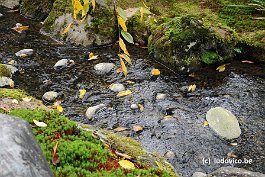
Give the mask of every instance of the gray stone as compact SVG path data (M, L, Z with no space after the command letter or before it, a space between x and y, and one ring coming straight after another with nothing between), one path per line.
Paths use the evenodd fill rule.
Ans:
M95 70L98 71L103 74L109 73L114 67L115 65L112 63L98 63L100 64L96 64L94 67Z
M174 159L176 155L175 152L171 151L167 151L164 155L165 158L169 160Z
M240 136L241 132L237 118L229 111L221 107L216 107L209 110L206 115L206 120L208 121L209 125L217 134L226 139L232 139L237 138Z
M3 76L4 77L0 77L0 87L6 87L11 85L9 84L13 82L13 80L11 78Z
M15 53L16 56L27 55L29 56L33 54L33 49L23 49Z
M1 14L0 12L0 19L3 15L2 12Z
M136 104L131 104L130 108L131 106L131 109L138 109L138 105Z
M58 97L58 93L54 91L48 91L50 92L46 92L43 96L42 99L48 101L53 101Z
M114 83L116 84L111 84L109 88L111 88L109 89L115 92L118 92L126 90L125 89L124 85L119 83Z
M0 114L0 145L1 143L0 150L0 160L1 158L0 168L1 170L0 177L52 177L54 176L38 144L35 140L35 138L31 130L31 126L25 121L19 118L2 114Z
M2 64L6 66L6 68L8 68L11 72L13 74L17 72L19 70L17 68L11 65L6 64Z
M261 174L263 173L249 171L241 168L231 167L222 167L213 172L206 176L209 177L234 177L232 176L239 177L265 177L265 174Z
M156 97L156 100L161 100L165 99L167 95L162 93L158 93Z
M85 115L87 119L91 120L93 116L96 112L97 110L103 107L105 107L105 104L101 104L87 108Z
M58 61L57 61L55 65L54 64L54 68L66 67L71 64L74 64L74 61L72 60L66 59L62 59Z
M194 177L207 177L207 174L206 174L202 172L196 172L191 176Z
M0 0L0 5L4 6L8 8L14 9L14 8L19 6L19 0Z

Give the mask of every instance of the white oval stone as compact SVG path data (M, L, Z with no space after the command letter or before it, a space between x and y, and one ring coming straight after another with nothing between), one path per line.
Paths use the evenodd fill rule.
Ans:
M53 101L58 97L58 93L54 91L48 91L50 92L46 92L43 96L42 99L48 101Z
M109 89L115 92L120 92L125 90L125 89L124 85L119 83L114 83L116 84L111 84L109 88L111 88Z
M58 61L57 61L55 65L54 64L54 68L67 66L68 64L68 59L62 59Z
M105 74L110 72L114 67L115 65L112 63L98 63L100 64L96 64L94 67L95 70L100 71L100 72Z
M87 108L85 115L87 119L91 120L93 116L96 112L97 110L103 107L105 107L105 104L101 104Z
M131 109L138 109L138 105L136 104L131 104L130 108L131 106Z
M220 136L226 139L232 139L237 138L240 136L241 132L237 118L229 111L221 107L216 107L209 110L206 115L206 119L208 122L210 127Z
M16 56L27 55L32 55L33 53L33 49L25 49L21 50L15 53Z
M160 100L165 99L167 95L163 93L158 93L156 97L156 100Z

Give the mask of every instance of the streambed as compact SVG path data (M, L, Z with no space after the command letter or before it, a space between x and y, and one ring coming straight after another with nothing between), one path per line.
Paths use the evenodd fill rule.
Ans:
M162 155L166 154L171 163L182 176L191 176L196 170L208 173L222 166L231 165L218 163L213 159L227 158L227 154L231 152L237 155L239 159L252 159L252 164L231 164L234 166L265 173L265 152L264 148L265 139L264 135L265 131L265 66L260 64L248 64L237 61L228 64L225 71L220 73L213 67L206 67L195 73L192 78L186 74L177 73L153 60L144 48L128 47L133 59L133 65L128 67L129 73L126 78L115 70L106 75L98 75L94 69L94 65L103 62L111 62L115 64L117 69L119 65L115 46L106 46L98 49L78 47L52 40L39 32L41 24L28 19L22 18L19 14L0 7L0 11L3 15L0 19L0 58L2 63L7 63L11 60L16 60L14 65L21 71L13 78L16 88L24 89L39 100L45 92L52 90L60 93L64 110L63 114L73 120L94 125L99 128L104 128L112 130L118 127L125 127L129 129L121 134L132 137L140 141L147 150L157 152ZM238 118L242 132L239 138L231 141L227 141L220 138L208 127L203 126L206 113L210 108L220 106L229 110ZM132 90L132 94L128 96L119 98L107 87L114 82L123 83L127 89ZM87 120L84 115L87 108L102 103L108 106L99 110L92 120ZM75 65L57 71L53 67L56 62L63 58L75 60ZM25 48L30 48L34 50L34 55L24 58L16 57L14 53ZM11 29L18 23L29 26L29 30L20 34ZM99 60L87 61L89 51L99 55ZM151 76L150 71L154 68L159 68L162 74L157 77ZM133 103L144 105L144 111L130 109ZM191 84L197 84L196 92L188 93L186 88ZM135 124L144 127L144 131L135 133L132 128ZM87 93L83 99L79 99L79 89L86 89ZM156 99L157 93L165 93L167 98L160 100ZM210 159L212 163L208 164L203 163L203 159ZM174 118L163 119L164 115L172 115ZM127 80L135 82L135 84L127 84ZM231 143L238 143L233 147Z

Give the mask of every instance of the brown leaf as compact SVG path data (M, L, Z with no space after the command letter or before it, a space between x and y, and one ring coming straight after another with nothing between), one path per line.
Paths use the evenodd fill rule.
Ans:
M127 128L123 127L118 127L114 129L114 131L119 132L127 130Z
M22 24L18 23L17 22L16 27L12 28L14 30L18 32L19 33L23 33L21 32L29 29L29 26L23 26Z
M119 151L115 151L115 155L116 154L119 156L127 159L131 159L132 157L126 154L118 152Z
M141 126L135 125L137 126L133 126L133 131L138 132L143 131L144 128Z
M53 146L52 155L52 161L53 165L58 165L56 164L60 162L59 161L58 157L59 157L56 151L57 151L58 142L57 141L54 147Z
M142 104L138 104L139 109L142 113L144 110L144 106Z

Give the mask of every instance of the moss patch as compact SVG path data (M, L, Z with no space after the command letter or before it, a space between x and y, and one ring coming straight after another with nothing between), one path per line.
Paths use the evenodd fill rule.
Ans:
M11 77L12 75L11 70L6 67L5 65L1 64L0 65L0 77L4 77L3 76L7 77Z
M0 88L0 98L13 98L18 100L22 100L22 98L29 97L29 95L23 90L18 89L14 89Z

